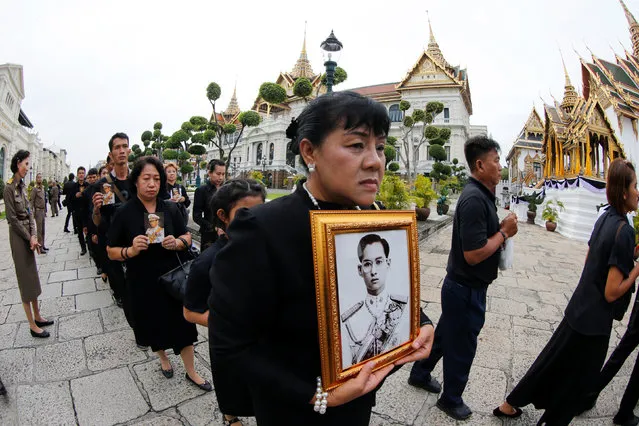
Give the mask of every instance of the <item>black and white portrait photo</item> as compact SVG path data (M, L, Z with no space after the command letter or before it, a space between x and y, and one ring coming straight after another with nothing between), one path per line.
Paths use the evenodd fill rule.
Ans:
M410 300L411 288L407 230L387 230L387 231L339 234L335 236L335 251L342 357L342 370L351 366L391 350L410 340Z

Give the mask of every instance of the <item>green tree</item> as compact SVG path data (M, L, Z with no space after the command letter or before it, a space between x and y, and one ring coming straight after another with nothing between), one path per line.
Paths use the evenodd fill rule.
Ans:
M403 209L407 208L410 201L410 198L408 188L406 184L398 175L392 173L385 175L380 186L380 191L377 198L389 209Z
M286 90L278 84L269 82L264 82L260 87L259 92L259 96L268 104L267 109L267 116L270 115L270 110L272 105L277 105L282 103L286 100L287 96Z
M504 167L503 169L502 167L500 174L501 172L501 180L507 181L509 178L509 173L508 168Z
M156 122L153 127L153 131L148 130L143 132L141 136L141 140L145 146L145 150L150 147L155 155L162 161L163 160L162 153L165 147L165 144L169 137L165 135L161 131L163 126L161 122Z
M341 67L337 66L334 73L333 82L333 87L338 85L347 80L348 76L347 72ZM326 86L326 80L327 78L326 73L322 73L321 82L317 89L317 93L318 95L320 90L321 86Z
M305 99L312 94L313 89L312 84L307 78L299 77L295 82L293 89L293 93L297 96Z
M401 130L399 156L405 168L410 183L414 182L417 175L417 166L419 159L419 152L424 144L429 144L429 154L437 161L443 161L447 157L443 146L450 137L450 129L446 128L441 128L431 125L437 115L443 111L444 107L441 102L429 102L424 109L413 109L412 114L404 117L400 130ZM405 100L401 100L399 106L400 110L405 113L411 108L411 104ZM439 148L433 148L436 144Z
M237 118L239 122L239 127L232 123L220 123L216 111L216 102L219 98L221 94L221 89L219 85L213 82L207 88L207 97L212 106L212 115L205 129L202 133L202 138L197 140L202 144L217 147L219 158L226 162L226 169L228 174L232 153L238 144L246 127L254 127L260 124L261 120L261 116L255 111L247 111L241 112Z

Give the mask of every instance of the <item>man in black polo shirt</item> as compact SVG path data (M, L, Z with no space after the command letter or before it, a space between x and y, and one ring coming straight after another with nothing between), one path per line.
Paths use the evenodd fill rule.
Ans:
M441 385L430 375L438 361L444 356L444 390L436 405L448 415L458 420L465 420L473 413L463 401L462 396L477 348L477 338L484 324L487 286L497 277L498 265L501 249L506 240L517 233L517 217L511 212L500 224L495 203L495 189L500 180L501 169L498 142L483 136L470 138L465 144L465 156L471 172L471 176L458 201L454 217L451 248L448 260L447 273L442 286L441 295L442 313L436 328L434 342L430 357L413 364L408 383L434 393L441 392Z
M207 184L196 189L194 197L193 219L200 227L200 248L202 252L213 243L217 238L217 232L214 226L215 220L215 215L210 206L210 202L217 189L224 181L226 166L224 162L214 158L209 164L208 169L209 180Z
M81 249L81 255L85 255L87 252L85 237L83 230L84 217L88 212L88 206L84 197L83 196L83 192L87 189L88 185L85 179L86 169L81 165L77 170L77 180L72 187L70 202L73 221L74 233L78 233L78 238Z
M64 184L63 188L62 193L65 197L64 201L64 205L67 209L67 213L64 228L64 232L68 233L70 232L68 228L69 221L72 216L72 206L71 201L76 192L73 192L75 185L74 178L75 180L75 176L72 172L68 176L68 181Z

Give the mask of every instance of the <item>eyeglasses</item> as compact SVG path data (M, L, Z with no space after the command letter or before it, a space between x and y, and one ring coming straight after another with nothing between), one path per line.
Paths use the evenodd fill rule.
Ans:
M370 272L372 269L374 265L376 269L384 265L388 265L385 259L380 258L378 259L373 260L375 261L365 260L362 263L362 269L366 272Z

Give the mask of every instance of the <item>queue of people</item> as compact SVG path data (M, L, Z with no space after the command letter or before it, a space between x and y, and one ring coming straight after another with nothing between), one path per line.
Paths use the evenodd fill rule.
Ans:
M191 203L184 187L177 183L177 167L152 157L142 157L128 170L129 140L125 133L115 133L108 143L112 169L89 170L85 180L83 168L77 170L78 181L64 187L76 216L73 228L86 235L91 255L111 287L116 303L122 307L140 348L150 347L159 357L159 373L170 380L174 371L166 352L167 348L180 355L186 371L185 379L204 391L211 391L214 387L196 371L194 363L195 323L208 327L210 360L217 399L226 425L242 425L237 416L254 416L259 424L369 425L378 389L404 364L412 363L408 384L439 395L436 406L453 419L466 420L473 414L463 397L484 322L489 285L498 277L498 264L505 242L519 231L514 213L498 220L494 191L500 179L500 145L486 136L471 137L463 146L471 176L456 205L446 277L441 289L442 311L436 329L424 311L420 310L418 335L411 344L413 352L378 370L373 362L365 363L359 373L328 393L322 387L310 212L314 210L353 210L384 209L375 200L385 169L384 149L390 124L386 108L370 99L349 91L328 94L312 100L287 129L292 151L300 156L309 173L293 193L265 204L265 188L251 179L233 179L224 183L225 163L214 159L208 166L209 182L196 190L192 218L200 227L202 253L192 263L181 301L157 284L159 277L183 264L192 245L186 210ZM576 415L592 407L598 396L639 342L636 302L627 331L610 359L605 363L613 319L621 319L629 306L639 269L635 262L635 234L624 214L638 209L639 197L635 169L629 162L616 158L608 169L606 195L610 206L594 226L582 275L565 311L565 317L531 367L493 414L501 418L518 418L529 403L544 411L538 425L568 425ZM14 177L5 188L11 245L21 295L32 336L47 337L46 326L53 324L40 315L37 298L40 290L34 254L45 246L37 234L36 208L30 209L22 180L29 166L29 152L19 151L10 164ZM639 358L614 423L625 425L639 425L633 409L639 398ZM431 375L437 363L443 359L443 386ZM41 206L39 191L31 204Z

